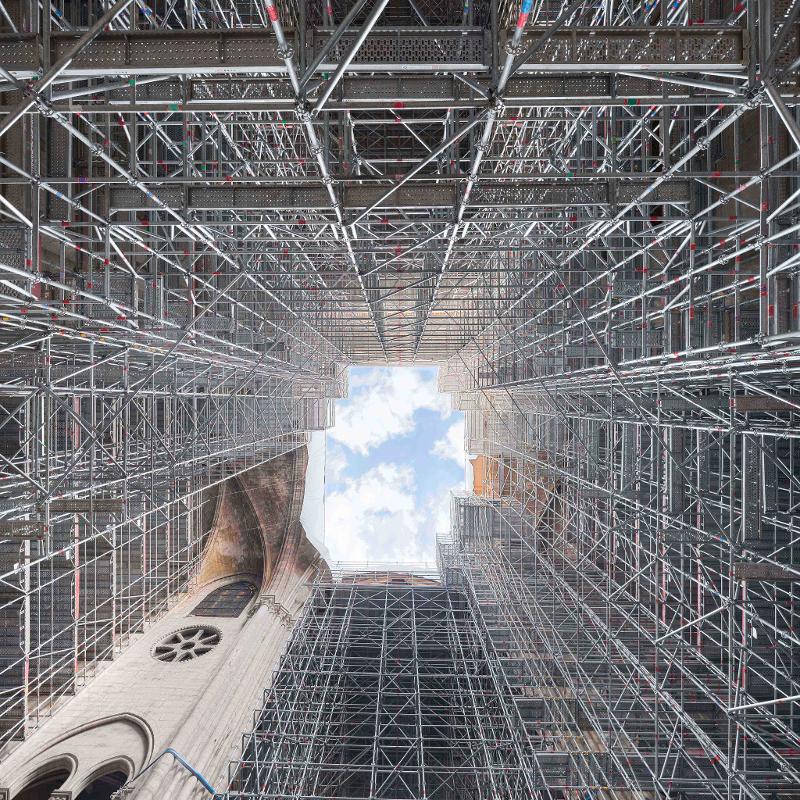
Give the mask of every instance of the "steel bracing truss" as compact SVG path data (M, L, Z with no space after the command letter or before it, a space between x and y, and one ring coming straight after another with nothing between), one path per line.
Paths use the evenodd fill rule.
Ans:
M482 644L480 663L501 669L523 729L503 717L511 701L499 690L496 724L527 738L507 754L509 787L491 796L565 796L793 798L798 778L798 598L800 375L798 0L575 0L331 0L123 0L103 2L0 0L0 615L2 619L0 731L16 739L190 581L204 543L203 488L301 443L306 431L330 424L329 398L343 395L347 364L440 363L441 386L467 414L467 449L475 456L476 518L457 522L449 587L471 611L446 623L455 640L470 643L474 626L510 624L521 682L513 683L509 657ZM474 793L492 770L469 749ZM292 760L281 766L286 797L296 791ZM417 777L428 762L416 751Z
M537 774L495 656L463 594L428 577L406 575L390 570L378 573L360 571L337 582L318 582L298 623L251 732L244 736L242 758L232 765L230 789L222 796L227 800L242 798L456 798L531 797L543 783Z

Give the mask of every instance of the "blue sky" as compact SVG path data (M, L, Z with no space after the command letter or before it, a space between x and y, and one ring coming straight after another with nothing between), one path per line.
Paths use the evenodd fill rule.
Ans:
M333 561L391 561L414 562L435 560L435 535L449 529L449 492L464 487L463 412L451 411L449 396L438 393L436 368L351 368L349 374L349 397L336 403L336 425L327 432L325 502L325 540Z

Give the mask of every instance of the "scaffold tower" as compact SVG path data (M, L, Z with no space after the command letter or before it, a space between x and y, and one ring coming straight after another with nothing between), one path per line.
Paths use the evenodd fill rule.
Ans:
M535 796L539 782L496 664L464 596L428 576L369 571L354 575L345 573L338 582L319 582L295 630L252 732L245 736L242 759L233 765L227 800L242 798L314 798L355 797L459 798Z

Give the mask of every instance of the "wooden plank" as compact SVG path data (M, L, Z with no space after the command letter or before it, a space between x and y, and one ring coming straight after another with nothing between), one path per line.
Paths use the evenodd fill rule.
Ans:
M52 500L50 506L51 513L90 513L90 511L97 513L122 513L123 509L123 502L122 498L83 498L77 499L71 498Z
M786 395L782 397L772 397L761 395L747 395L735 397L735 407L737 412L765 412L798 411L798 406L800 406L800 397Z
M32 539L40 539L44 537L46 528L42 523L23 520L7 521L0 522L0 538L8 538L21 540Z
M794 575L785 568L779 565L765 563L743 562L734 562L733 566L736 579L741 580L751 580L775 582L785 582L800 581L800 576ZM796 568L800 571L800 567Z

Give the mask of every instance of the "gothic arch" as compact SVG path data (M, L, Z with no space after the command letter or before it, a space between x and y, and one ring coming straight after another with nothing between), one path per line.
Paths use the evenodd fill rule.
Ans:
M264 543L260 522L247 492L237 476L226 482L219 491L209 540L204 554L198 582L200 586L206 588L228 582L235 578L249 580L259 587L263 584L264 575L269 573L269 555Z
M129 780L135 773L136 766L127 756L119 756L108 760L100 765L88 775L81 779L80 784L73 787L72 791L77 800L81 800L81 794L85 792L94 782L106 776L112 775L116 773L120 773L124 775L123 783Z
M48 800L50 793L67 783L74 774L78 765L77 760L69 754L64 754L49 759L37 765L27 772L23 778L11 785L11 800L39 800L40 797ZM58 779L47 785L50 777Z
M49 741L38 753L28 760L31 769L20 770L20 777L9 784L10 797L15 800L19 794L36 782L54 773L64 772L65 776L52 791L58 788L71 791L77 796L76 788L81 790L97 777L108 772L110 766L124 770L129 776L146 764L152 756L154 741L153 733L146 721L134 714L120 713L96 719L66 731ZM28 798L23 795L22 800L40 800L35 794Z

